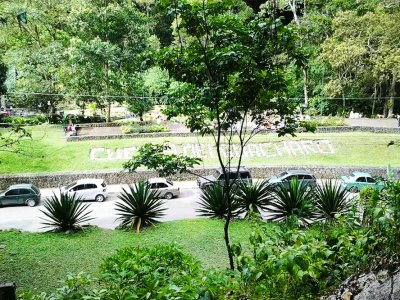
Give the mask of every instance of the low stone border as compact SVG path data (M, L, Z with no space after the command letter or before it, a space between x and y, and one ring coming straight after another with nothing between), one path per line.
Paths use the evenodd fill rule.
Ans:
M77 136L67 137L67 141L71 142L91 140L123 139L140 138L146 138L169 137L186 137L199 136L199 134L195 132L157 132L153 133L146 133L126 134L122 134L90 136ZM373 127L353 126L330 126L328 127L318 127L316 132L319 133L351 132L362 132L383 133L400 134L400 128ZM277 132L276 130L263 130L258 133L261 134L273 134ZM98 126L84 126L87 127L100 127ZM107 124L113 124L112 122ZM106 125L101 127L107 127Z
M140 180L145 180L151 177L158 177L157 173L149 171L140 171L133 173L114 170L116 171L105 171L69 172L26 174L4 175L0 175L0 188L3 189L12 184L25 183L31 183L41 188L52 188L65 185L79 179L88 178L102 178L109 184L130 184ZM318 179L337 179L344 175L357 171L369 172L372 175L385 177L387 169L382 167L346 167L324 166L254 166L252 167L248 166L253 178L267 178L280 173L286 170L295 169L304 169L309 171L315 175ZM187 173L174 175L170 178L173 180L195 180L197 176ZM192 170L201 176L213 174L215 168L197 168ZM400 179L400 168L393 169Z

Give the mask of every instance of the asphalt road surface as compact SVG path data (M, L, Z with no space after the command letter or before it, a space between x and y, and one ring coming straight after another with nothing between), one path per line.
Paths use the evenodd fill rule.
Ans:
M12 206L0 208L0 229L16 229L34 232L41 232L49 230L49 228L43 228L43 224L45 216L41 211L45 208L40 204L34 207L22 206ZM181 193L179 197L169 200L165 200L165 208L166 206L165 216L161 218L161 221L165 221L194 218L198 217L196 211L200 191L194 181L189 182L178 182L174 183L180 188ZM118 200L117 196L124 186L116 185L109 185L107 188L108 192L108 196L105 202L86 201L84 202L90 204L91 216L95 218L88 223L99 227L113 229L119 225L119 221L116 221L117 215L115 209L115 204ZM50 197L54 192L59 193L57 189L41 189L42 197L42 202L45 197Z

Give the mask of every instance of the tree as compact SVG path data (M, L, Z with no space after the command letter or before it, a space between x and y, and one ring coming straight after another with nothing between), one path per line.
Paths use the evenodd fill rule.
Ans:
M165 0L162 4L165 10L174 13L176 40L174 44L161 50L159 54L159 63L174 79L183 83L189 93L176 98L165 112L170 118L181 114L187 117L187 127L204 135L209 134L214 138L219 163L225 175L225 180L223 185L225 201L229 209L225 217L224 237L228 253L230 267L234 270L234 265L229 236L229 227L232 216L232 189L234 184L227 175L227 169L233 166L240 167L245 146L264 124L270 115L279 115L287 126L280 130L280 134L293 133L293 123L290 117L293 107L292 102L286 97L286 86L284 68L292 61L289 56L296 53L293 33L278 19L255 15L243 2L234 0L189 2ZM235 142L239 148L237 157L233 157ZM226 151L221 147L224 143Z
M70 66L74 72L69 86L73 90L83 94L93 95L96 101L107 106L107 120L110 121L111 104L115 101L122 102L125 96L136 96L130 88L129 82L133 74L142 70L143 56L148 47L149 25L146 16L138 11L133 3L123 2L112 0L105 1L91 0L76 5L71 12L72 21L70 30L70 34L76 37L70 48Z

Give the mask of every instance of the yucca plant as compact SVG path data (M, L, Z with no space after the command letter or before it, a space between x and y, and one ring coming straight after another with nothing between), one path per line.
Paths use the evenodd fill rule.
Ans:
M46 227L53 227L53 230L62 232L69 231L76 231L82 228L80 224L87 222L93 219L90 215L91 211L87 211L90 205L81 203L80 199L74 195L69 195L65 193L60 192L59 198L55 193L51 198L46 200L43 204L45 210L39 210L43 213L49 218L42 223Z
M249 216L250 210L259 215L260 215L262 211L267 209L267 206L271 203L273 191L272 185L265 180L264 181L260 181L250 185L251 184L240 183L238 187L237 194L237 198L238 204L241 210L246 212L245 218Z
M313 198L313 191L307 183L301 182L296 179L293 179L288 186L281 183L275 186L275 191L273 195L273 200L269 209L272 214L266 218L280 222L287 222L294 217L295 217L304 224L308 224L315 216L312 202Z
M117 209L116 207L118 217L117 220L121 220L121 227L130 228L131 229L135 228L138 233L142 227L152 225L160 221L156 220L165 215L164 212L167 208L162 208L164 202L158 198L158 192L151 190L149 186L143 182L139 182L132 185L130 185L128 190L123 189L122 193L118 197L122 202L116 202Z
M204 216L212 218L217 218L221 219L226 217L228 213L228 204L227 199L223 185L217 184L213 184L203 189L200 198L199 204L200 208L196 210L200 216ZM232 216L235 217L241 212L239 207L238 202L235 196L235 188L232 189L231 204L231 208Z
M315 205L317 210L317 214L319 218L327 220L329 222L334 222L336 213L343 213L348 212L351 208L351 204L348 198L349 193L338 184L334 184L330 181L326 181L316 188L315 195Z

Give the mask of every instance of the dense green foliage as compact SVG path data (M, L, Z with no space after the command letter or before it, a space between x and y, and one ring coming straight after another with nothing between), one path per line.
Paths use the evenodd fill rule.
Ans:
M251 221L252 230L249 239L250 244L234 243L232 250L237 266L236 271L214 270L206 270L192 257L175 245L166 245L147 248L139 246L121 249L114 255L104 260L100 267L99 280L94 280L84 275L69 276L63 287L56 291L51 296L44 294L36 296L31 293L25 293L22 299L66 299L92 297L98 299L131 298L143 298L147 295L154 299L272 299L280 298L289 299L313 299L325 294L351 274L365 270L375 261L382 264L382 259L396 257L399 249L399 220L396 212L399 208L399 182L388 180L386 192L365 191L361 196L361 210L370 217L367 222L361 223L362 214L350 212L338 218L337 222L325 224L315 223L309 227L299 227L298 223L283 225L266 224L257 218Z
M53 113L59 104L66 100L73 100L82 108L96 102L101 109L114 101L126 101L134 112L140 115L157 102L177 102L176 96L191 98L190 87L183 87L178 81L199 81L205 70L199 60L193 55L179 56L180 51L197 51L196 39L205 33L196 29L202 19L186 13L189 3L182 2L156 1L67 1L63 0L52 3L35 0L30 2L5 0L0 5L2 57L8 69L7 86L15 105L36 108L45 113ZM244 73L250 66L231 33L239 37L245 28L237 25L239 20L252 20L262 16L278 16L298 38L295 44L297 54L282 71L276 73L281 83L287 82L289 95L299 104L306 102L310 107L323 114L347 114L352 110L373 116L377 114L391 115L399 111L398 95L400 77L397 63L399 58L397 33L399 29L398 20L400 3L393 1L327 1L313 0L306 3L302 0L276 1L276 5L249 0L244 2L238 1L226 4L238 8L230 13L229 19L236 22L234 29L221 19L215 22L209 18L207 29L212 42L214 25L221 29L217 36L221 51L213 53L206 51L206 55L214 55L219 62L219 71L226 67L242 64ZM239 88L241 82L247 85L248 96L258 90L250 87L248 80L252 80L253 72L239 81L231 78ZM168 69L169 73L157 64L154 53L166 48L161 65ZM259 47L268 50L258 41L251 44L248 50L256 55ZM27 23L18 21L16 14L26 12ZM187 67L193 67L196 73L193 77ZM215 7L209 9L208 17L216 11ZM6 73L4 66L0 73L3 79ZM192 5L202 9L201 3ZM230 44L223 45L225 38ZM239 59L235 62L230 54ZM210 65L217 61L209 59ZM31 93L45 93L38 96ZM79 95L70 98L69 94ZM215 71L212 76L217 80Z

